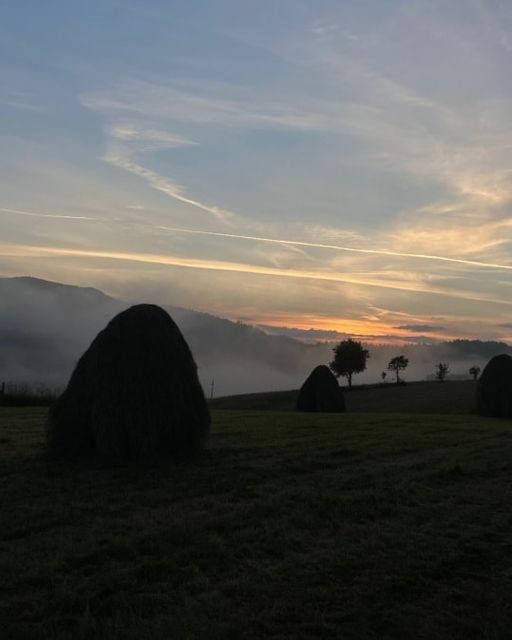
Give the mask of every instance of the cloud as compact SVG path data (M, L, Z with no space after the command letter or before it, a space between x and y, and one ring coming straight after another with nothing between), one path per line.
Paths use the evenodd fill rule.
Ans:
M137 161L137 157L143 157L163 149L177 149L195 145L195 142L169 132L151 128L145 128L129 122L125 122L106 128L108 138L107 149L104 155L104 160L143 179L153 188L164 193L172 198L202 211L213 214L219 221L227 222L234 214L222 208L206 204L186 195L186 189L173 181L146 167Z
M147 159L156 152L166 149L177 149L197 145L196 142L162 129L147 124L159 111L150 108L143 100L146 108L119 101L90 96L83 96L82 104L102 114L109 123L105 128L107 139L107 148L103 158L107 162L143 179L153 188L182 203L211 214L220 221L225 223L234 217L233 213L221 207L205 203L187 195L187 189L169 178L146 166ZM126 113L137 114L138 120L144 120L143 124L126 118Z
M146 122L187 123L198 125L215 125L224 127L271 126L305 130L325 130L327 124L322 113L309 107L311 100L307 100L305 107L298 107L291 102L288 97L255 98L253 89L247 90L240 86L218 83L198 83L195 87L191 81L188 89L155 82L130 80L118 83L107 92L86 94L81 97L82 104L88 108L103 115L108 121L127 120L142 120Z
M387 289L440 296L476 302L487 302L512 307L512 301L494 298L486 295L476 295L454 289L446 290L422 284L419 280L412 279L412 284L407 281L390 278L379 279L378 274L371 276L344 275L326 270L311 271L296 269L286 269L218 260L201 259L162 254L117 251L87 250L72 248L11 244L13 245L0 245L0 256L9 257L43 257L47 256L62 257L90 258L181 267L204 270L220 271L287 278L343 283L380 289Z
M196 229L191 229L146 223L136 223L137 225L178 234L215 237L231 240L244 240L254 242L261 242L286 246L302 255L306 255L300 248L323 249L329 251L337 251L358 254L445 262L478 268L498 270L512 270L512 265L479 261L435 255L408 253L376 248L376 249L290 239L275 238ZM6 208L0 207L0 212L16 215L54 219L94 221L103 222L105 218L44 213ZM358 235L347 232L332 230L330 235L341 235L349 239L360 239ZM507 228L512 226L512 220L505 220L492 224L493 228L500 227ZM127 208L135 210L144 210L144 206L139 204L127 205ZM303 225L302 230L318 235L318 230L314 227L310 229ZM324 227L323 232L328 235L330 231ZM165 189L165 182L160 188ZM180 195L186 202L190 201ZM111 220L111 222L119 222L119 220ZM414 234L413 230L406 233Z
M394 251L385 249L379 249L344 246L329 244L295 240L269 238L265 237L243 235L221 232L176 228L165 226L161 226L162 230L170 231L187 234L220 237L231 239L245 240L280 244L301 247L316 248L362 254L404 258L409 258L445 262L459 264L472 267L503 270L512 270L512 265L494 263L435 255L410 253ZM508 226L512 226L512 222Z
M429 205L395 211L400 217L395 224L390 220L387 226L388 240L395 249L407 242L407 252L432 253L429 247L436 246L454 257L499 252L506 259L510 253L505 246L503 208L510 210L512 202L512 184L510 170L512 159L511 108L510 99L501 91L495 94L484 92L470 100L458 98L456 91L445 91L442 100L435 96L435 92L415 76L410 76L411 84L406 83L408 65L385 67L374 52L401 47L390 44L390 36L405 26L418 28L418 24L410 24L409 6L407 11L398 11L402 23L384 26L382 33L375 29L359 35L362 43L371 31L371 46L365 46L355 55L340 38L309 38L301 34L295 38L267 43L268 48L288 61L315 73L333 93L340 92L337 87L343 86L340 99L332 102L307 98L302 104L316 113L316 120L325 130L351 136L364 143L354 160L363 171L386 172L409 184L411 193L429 181L432 201ZM446 17L432 12L436 19L428 36L432 41L436 28L441 28L447 61L459 31L459 23L446 23ZM501 41L505 10L497 15L480 2L485 11L487 28ZM315 22L313 28L314 34L324 36L330 32L330 22ZM476 27L480 29L482 21L471 11ZM476 52L473 31L467 43ZM414 70L423 73L421 55ZM435 214L443 219L432 221Z
M111 164L131 173L145 180L150 186L159 191L182 203L190 205L195 208L214 215L219 221L226 222L233 217L233 213L219 207L209 205L187 196L185 188L169 179L162 176L158 173L141 165L133 159L135 154L133 150L119 144L110 144L108 149L103 158Z
M439 325L419 324L404 324L406 325L401 325L394 327L399 330L403 330L415 332L421 332L425 333L434 332L439 332L446 331L445 327Z
M399 247L405 252L413 252L418 248L435 247L437 251L450 255L468 256L484 254L502 256L501 264L507 271L511 266L509 259L510 253L507 246L511 240L510 233L512 222L510 218L489 218L488 214L481 212L481 216L466 216L464 211L460 212L446 204L438 203L423 208L414 214L407 215L391 230L384 233L388 243L395 247ZM464 258L457 258L463 264L467 260L468 264L481 261ZM497 261L489 261L489 265L496 265Z
M297 96L276 91L259 94L240 86L211 82L195 83L189 79L186 88L147 81L124 81L102 94L92 93L82 97L83 103L103 116L109 123L107 161L142 178L154 188L179 201L211 214L220 221L247 228L254 222L224 207L203 202L187 194L187 188L148 167L147 158L159 148L179 149L195 143L170 133L164 127L193 124L203 127L246 128L280 128L353 137L364 143L354 159L364 171L388 172L397 176L409 175L413 181L430 180L433 197L429 204L398 212L382 233L368 238L379 253L408 254L412 257L454 261L467 259L467 266L500 265L508 269L505 231L512 223L499 214L512 200L512 188L507 161L512 145L509 123L510 110L503 99L489 99L455 107L444 104L370 68L368 64L316 42L304 45L311 55L307 60L298 59L298 64L323 71L326 88L342 79L348 85L350 98L328 100L315 95ZM481 253L503 255L503 260L482 258ZM435 198L436 191L444 193L442 198ZM315 28L323 29L325 25L319 22Z

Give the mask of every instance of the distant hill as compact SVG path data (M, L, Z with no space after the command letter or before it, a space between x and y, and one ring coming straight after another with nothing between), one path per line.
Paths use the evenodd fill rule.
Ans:
M37 279L36 278L0 278L0 379L44 383L51 386L61 384L69 374L77 357L89 343L93 336L123 305L95 289L70 286Z
M95 336L117 312L139 301L121 301L108 296L96 289L72 286L28 277L13 278L0 278L0 379L42 383L52 386L60 386L67 380L77 359ZM328 356L329 346L307 344L284 336L272 336L252 326L179 307L166 307L188 340L199 366L200 376L207 391L214 378L216 393L224 394L296 386L307 373L312 362L322 361Z
M62 284L29 277L0 278L0 380L46 384L50 386L61 386L66 382L77 359L96 335L117 312L137 302L155 302L151 300L122 301L113 298L96 289ZM304 341L284 335L270 335L258 327L171 305L168 310L181 329L190 345L198 364L200 377L209 395L212 378L215 385L215 396L298 388L314 366L331 361L332 343ZM472 365L483 366L493 354L505 352L512 353L512 348L503 343L461 340L432 345L388 346L370 347L371 357L368 364L368 370L354 379L356 384L380 381L380 373L393 355L404 354L411 362L403 377L409 380L423 379L433 372L436 361L450 362L451 373L464 376Z

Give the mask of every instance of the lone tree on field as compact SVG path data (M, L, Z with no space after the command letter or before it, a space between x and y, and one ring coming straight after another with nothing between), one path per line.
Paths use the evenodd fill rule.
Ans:
M330 364L331 369L337 377L347 377L349 389L352 385L352 376L365 370L367 360L369 357L369 351L363 347L362 343L350 339L340 342L333 350L335 355L333 360Z
M447 375L449 371L449 367L448 363L443 363L441 362L436 365L436 369L435 373L436 379L442 382L445 380Z
M400 384L401 381L399 376L399 372L406 369L409 362L405 356L401 355L392 358L388 364L388 370L395 372L396 378L396 384Z
M190 350L178 327L166 311L155 305L144 304L134 306L116 315L97 336L79 360L66 389L50 412L48 428L48 453L51 458L66 462L79 459L96 458L108 463L121 463L133 461L149 461L194 451L208 432L210 421L209 411L197 373L197 368Z
M472 366L469 370L469 374L473 377L473 380L475 381L477 380L481 370L480 367L476 366Z

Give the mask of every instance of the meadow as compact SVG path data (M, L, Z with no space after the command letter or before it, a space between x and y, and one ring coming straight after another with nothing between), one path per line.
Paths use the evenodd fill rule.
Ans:
M466 414L475 412L475 397L476 383L472 380L452 380L441 383L428 381L411 382L405 385L390 383L374 385L355 385L351 390L343 389L348 412L400 413L443 414ZM215 398L209 404L216 409L294 411L296 406L298 390L248 394Z
M43 458L45 408L0 408L0 618L3 636L10 639L49 638L251 638L506 638L510 632L512 580L512 488L510 466L512 455L512 423L466 415L360 414L325 415L264 411L214 411L212 434L198 458L154 468L49 467Z

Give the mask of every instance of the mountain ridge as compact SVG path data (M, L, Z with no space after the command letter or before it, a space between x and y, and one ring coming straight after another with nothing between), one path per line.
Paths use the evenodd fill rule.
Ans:
M61 386L69 376L77 359L96 335L117 312L140 301L120 300L92 287L81 287L26 276L0 279L0 347L3 356L0 360L0 380L13 379ZM214 377L219 392L235 392L258 388L258 378L279 388L289 377L301 376L316 348L291 338L269 335L256 327L194 310L158 303L170 313L184 334L197 360L205 388Z
M83 287L26 276L0 278L0 380L12 380L61 386L65 384L77 360L95 336L116 313L137 302L155 302L151 300L130 301L117 299L93 287ZM201 380L206 390L215 387L216 396L297 388L317 364L329 364L332 354L333 342L309 342L285 335L272 335L255 326L190 309L158 303L170 313L182 331L197 361ZM449 361L452 374L467 375L470 366L484 366L489 358L501 352L512 353L512 347L499 341L461 340L435 344L390 345L370 346L371 355L367 371L357 377L357 383L378 382L390 358L400 353L409 358L411 364L405 373L405 379L424 379L432 374L435 363Z

